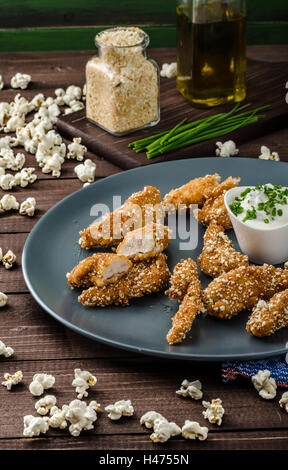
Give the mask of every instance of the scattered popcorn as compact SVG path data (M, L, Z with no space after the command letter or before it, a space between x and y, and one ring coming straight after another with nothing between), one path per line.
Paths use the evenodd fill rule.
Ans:
M97 419L97 414L100 410L100 405L95 401L91 401L89 405L82 401L76 399L69 404L67 409L65 413L66 420L70 422L69 431L71 435L75 437L79 436L82 430L89 430L94 428L93 424Z
M271 374L269 370L259 370L256 375L252 376L252 382L254 386L259 393L260 396L265 399L271 399L275 398L276 394L277 386L275 381L271 376L270 378Z
M82 89L79 87L74 85L70 85L66 90L65 94L63 97L64 103L68 106L70 106L71 102L80 100L82 95Z
M17 128L18 127L22 127L25 123L25 115L23 114L15 114L11 116L6 123L5 127L3 128L4 132L8 133L15 132Z
M87 182L83 184L83 188L91 185L91 183L89 182Z
M177 424L173 422L169 422L166 420L156 419L154 423L154 428L153 426L154 431L151 435L150 438L153 442L157 443L159 442L163 443L167 441L172 437L181 434L181 429Z
M225 157L229 157L237 155L239 152L240 151L236 148L236 144L231 140L230 140L223 143L221 142L216 142L216 146L218 147L216 150L216 155L218 156Z
M182 383L181 386L180 390L175 391L177 392L175 393L184 397L188 397L189 396L194 399L197 400L201 399L203 397L202 386L201 382L198 380L191 382L185 379Z
M37 179L37 175L33 173L35 172L35 168L31 167L27 168L25 168L21 169L21 171L15 174L15 185L18 185L23 188L27 187L28 185L34 183Z
M88 392L85 390L88 390L90 386L94 386L97 382L97 378L94 376L88 371L84 371L80 369L75 369L74 372L75 377L72 383L72 387L76 387L76 393L78 393L77 398L81 399L88 396Z
M67 109L71 109L72 112L75 112L83 109L85 106L83 102L75 100L74 100L70 102L70 108Z
M36 207L36 202L35 198L31 197L28 197L26 200L21 203L20 209L19 211L20 215L26 215L30 217L34 216L35 211Z
M45 397L39 400L35 403L35 408L38 414L43 415L49 414L48 413L52 407L56 405L56 397L52 395L46 395Z
M67 115L73 113L73 112L72 108L69 107L64 110L64 115Z
M66 428L68 424L66 420L66 413L69 409L68 405L63 405L62 409L58 408L57 406L53 406L50 411L50 415L48 423L50 427L55 428L64 429Z
M167 421L165 417L159 413L154 411L147 411L140 419L140 423L141 425L145 425L145 427L149 429L153 428L154 424L156 420L165 420Z
M15 263L16 261L16 255L11 251L13 250L8 250L8 251L2 258L2 262L6 270L7 269L11 269Z
M14 354L14 350L10 347L6 347L6 346L0 339L0 356L2 355L7 358L13 355Z
M15 178L13 175L4 173L4 174L0 176L0 185L1 189L5 191L10 190L15 186L16 186Z
M1 213L1 212L13 210L18 210L19 208L19 204L14 196L9 194L5 194L0 200L0 215Z
M74 171L79 179L83 182L93 182L95 177L96 168L96 164L89 159L88 159L82 164L77 165L74 169Z
M288 391L286 392L284 392L280 400L279 401L280 407L283 408L288 414Z
M198 422L187 420L185 420L185 423L182 428L182 436L186 439L191 439L195 440L196 438L200 440L206 440L208 435L208 428L206 427L201 427Z
M208 419L209 423L216 424L220 426L222 423L222 418L225 412L224 408L222 406L222 400L218 398L212 400L211 403L206 401L202 401L202 405L206 408L206 410L202 412L205 419Z
M31 415L27 415L25 416L24 417L24 428L23 435L26 437L30 437L39 436L41 432L43 434L44 434L48 431L49 427L48 420L50 419L47 417L35 417Z
M68 145L68 148L67 159L75 159L79 161L83 161L84 157L84 153L88 150L87 149L84 145L81 145L81 138L79 137L75 138L73 138L73 142L72 143Z
M276 152L271 152L269 148L265 146L261 146L261 155L260 153L259 159L276 161L280 161L280 158L278 153Z
M55 378L53 375L42 373L38 373L33 376L33 379L29 386L30 393L35 396L39 396L43 394L44 390L47 389L52 388L55 382Z
M23 378L23 374L21 370L20 370L13 374L6 373L4 374L4 378L5 380L1 384L7 388L7 390L11 390L12 386L15 385L19 384L22 380Z
M3 80L2 75L0 75L0 90L3 89L4 85L4 81Z
M58 106L63 106L65 103L63 98L65 94L65 92L63 88L57 88L55 91L56 98L55 101Z
M108 417L112 420L118 420L123 416L132 416L134 413L134 409L132 405L130 400L121 400L105 407L105 411L109 412Z
M160 76L166 78L173 78L177 76L177 64L178 63L174 62L169 64L167 63L165 63L163 64L160 72Z
M5 306L7 305L8 297L7 295L1 292L0 293L0 308ZM0 260L1 262L1 258L0 256Z
M12 88L17 88L26 89L29 84L31 81L31 76L27 74L17 73L11 78L11 82L10 83Z

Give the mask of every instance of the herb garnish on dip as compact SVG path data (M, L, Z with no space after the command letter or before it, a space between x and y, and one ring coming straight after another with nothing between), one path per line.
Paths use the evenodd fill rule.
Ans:
M280 185L265 184L254 187L248 187L238 196L234 200L229 206L235 216L244 222L255 228L267 228L267 224L271 228L284 225L288 222L288 188Z

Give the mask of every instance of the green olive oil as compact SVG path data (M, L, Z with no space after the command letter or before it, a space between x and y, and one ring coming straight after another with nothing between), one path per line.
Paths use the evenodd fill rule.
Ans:
M198 107L209 107L231 102L240 102L246 97L246 47L245 28L246 20L245 15L230 2L216 0L202 3L193 2L189 4L177 6L177 62L178 68L177 87L181 94L192 104Z

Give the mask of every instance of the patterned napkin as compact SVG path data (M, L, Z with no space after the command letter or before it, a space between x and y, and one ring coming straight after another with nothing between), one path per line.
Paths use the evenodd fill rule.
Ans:
M246 378L249 378L260 370L268 369L271 373L271 375L275 380L278 386L288 387L288 353L285 355L283 355L266 359L262 359L254 361L228 361L222 363L222 371L221 373L223 382L229 382L235 380L238 376L242 376Z

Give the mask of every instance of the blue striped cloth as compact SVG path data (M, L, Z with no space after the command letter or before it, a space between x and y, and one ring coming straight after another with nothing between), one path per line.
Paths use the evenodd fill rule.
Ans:
M242 376L248 378L255 374L260 370L266 369L270 371L272 376L275 380L278 386L288 387L288 352L287 354L266 359L262 359L254 361L229 361L222 363L222 382L229 382L235 380L238 376Z

